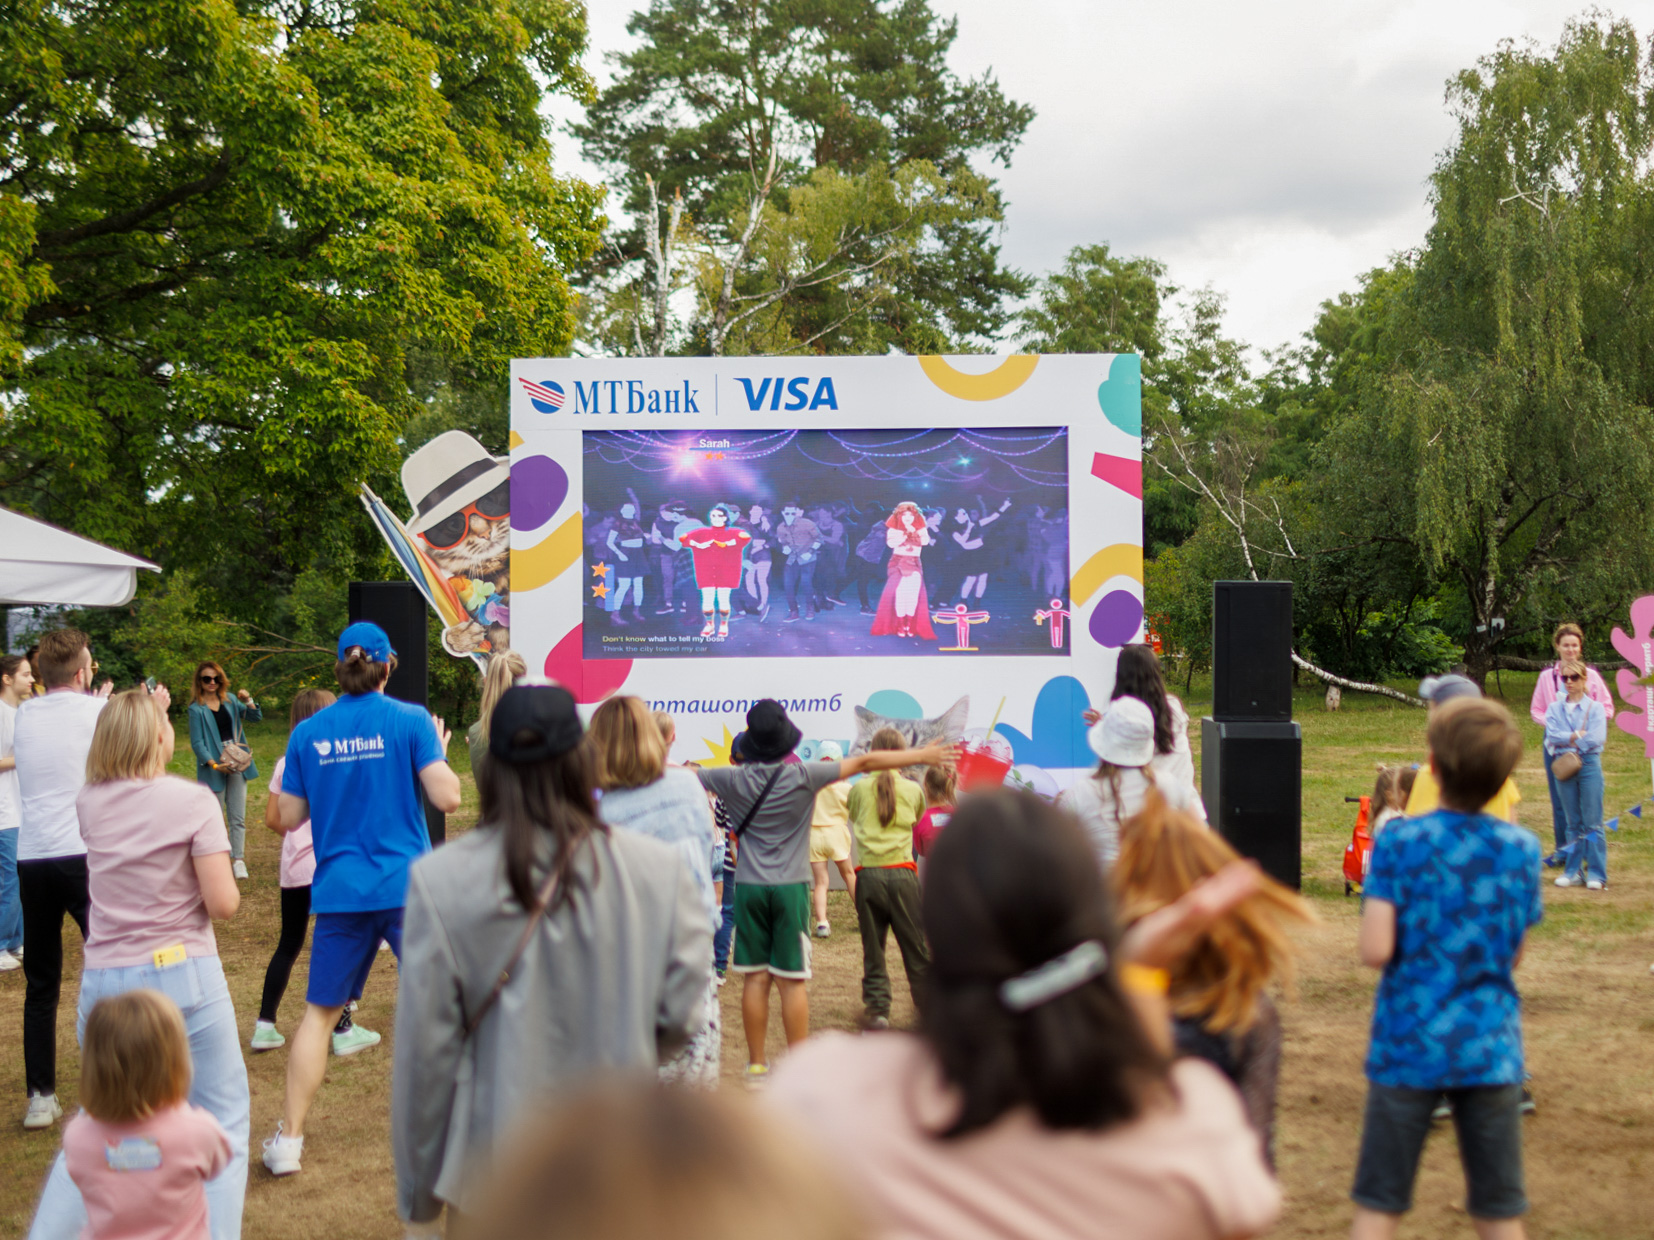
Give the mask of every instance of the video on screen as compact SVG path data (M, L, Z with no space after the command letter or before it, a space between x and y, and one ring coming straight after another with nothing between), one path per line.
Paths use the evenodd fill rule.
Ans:
M997 429L677 432L589 431L583 437L585 566L583 642L585 658L974 656L1065 655L1069 652L1067 429L1018 427Z

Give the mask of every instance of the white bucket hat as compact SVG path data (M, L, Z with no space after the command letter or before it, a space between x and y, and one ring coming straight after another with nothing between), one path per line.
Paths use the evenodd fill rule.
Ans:
M1116 766L1139 768L1149 765L1155 754L1155 721L1151 708L1139 699L1127 696L1113 700L1089 738L1094 750L1101 759Z
M450 430L439 435L417 450L402 466L401 479L414 514L406 526L410 534L418 534L463 509L500 485L509 483L510 473L508 465L492 457L476 439L464 431Z
M829 740L821 742L818 748L817 757L822 760L837 761L843 761L843 751L838 742Z

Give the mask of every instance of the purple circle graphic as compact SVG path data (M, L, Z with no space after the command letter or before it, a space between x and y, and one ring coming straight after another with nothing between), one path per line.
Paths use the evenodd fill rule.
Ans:
M1135 595L1125 590L1116 590L1106 595L1099 601L1090 618L1088 630L1095 641L1105 647L1118 648L1132 641L1140 629L1144 615L1143 604Z
M568 494L568 478L562 467L549 456L536 455L511 463L511 522L513 530L527 532L536 530L552 519Z

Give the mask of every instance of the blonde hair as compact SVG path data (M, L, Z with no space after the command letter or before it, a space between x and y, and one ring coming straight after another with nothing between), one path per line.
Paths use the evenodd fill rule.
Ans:
M97 784L121 780L147 780L159 777L164 771L161 749L167 719L159 704L142 688L113 695L98 716L86 763L86 783Z
M928 801L938 805L952 805L956 803L956 771L950 766L932 766L926 768L923 778L923 789Z
M887 769L879 772L875 778L875 808L881 826L888 827L894 821L898 807L896 799L895 772ZM894 728L885 727L876 731L869 740L869 751L895 751L907 748L905 738Z
M1404 809L1408 793L1402 789L1402 775L1408 768L1398 765L1379 764L1373 792L1369 802L1369 814L1375 816L1385 808Z
M647 702L634 696L621 695L606 699L593 715L589 731L598 766L598 786L605 791L641 787L658 781L665 772L667 749Z
M1559 660L1557 670L1559 675L1575 674L1583 677L1587 675L1587 668L1583 661L1571 659Z
M1286 932L1288 922L1311 923L1317 919L1308 905L1296 894L1265 876L1258 890L1212 924L1195 947L1172 967L1169 997L1175 1014L1196 1018L1211 1032L1245 1031L1257 1022L1260 996L1271 980L1292 981L1295 950ZM1121 900L1123 920L1129 923L1169 905L1238 858L1237 852L1216 832L1186 813L1171 809L1157 792L1150 790L1142 811L1122 824L1120 853L1109 874Z
M497 1240L651 1240L670 1235L676 1240L766 1240L783 1233L791 1240L863 1240L871 1234L846 1197L820 1169L784 1122L730 1091L706 1091L661 1085L651 1080L609 1080L554 1110L539 1113L499 1146L498 1170L482 1195L475 1234Z
M487 668L484 672L479 711L480 736L485 748L490 738L490 726L491 716L500 699L516 680L526 674L526 663L522 655L512 649L491 655Z
M154 989L137 989L98 1001L88 1015L82 1039L82 1058L79 1101L89 1116L112 1124L141 1120L187 1099L192 1071L187 1032L182 1013L174 1001Z
M672 716L664 711L657 710L653 712L653 719L668 750L675 739L675 722Z

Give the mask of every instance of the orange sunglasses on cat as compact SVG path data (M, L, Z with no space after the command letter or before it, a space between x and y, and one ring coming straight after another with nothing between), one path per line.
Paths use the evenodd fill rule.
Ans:
M501 484L468 505L422 532L420 536L435 550L447 550L457 546L465 539L469 530L470 517L474 512L488 520L496 520L509 516L510 496L509 481Z

